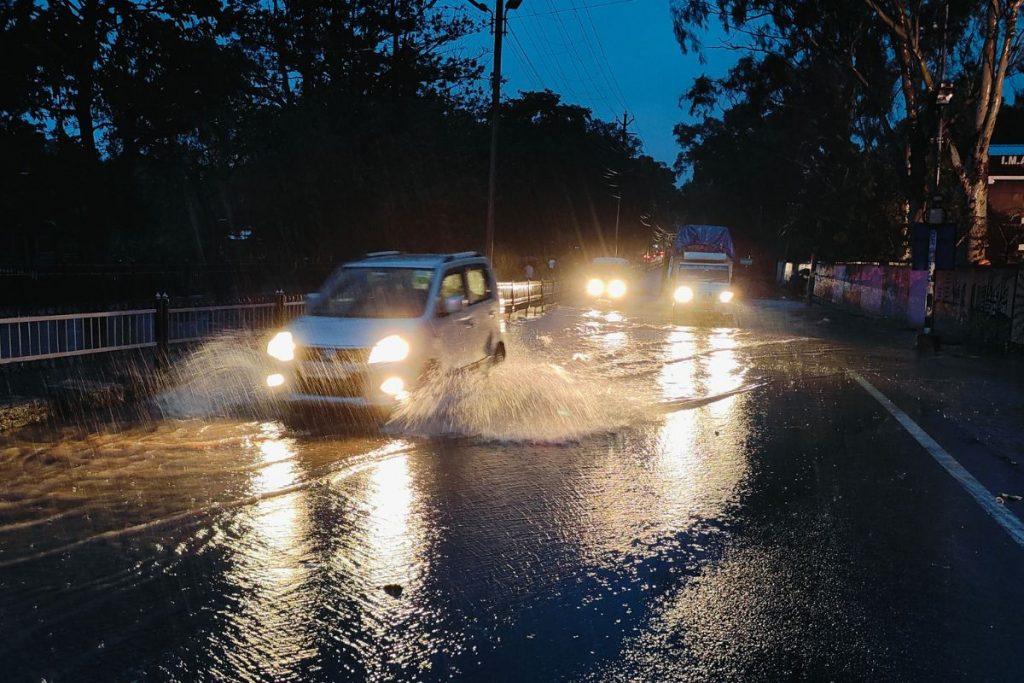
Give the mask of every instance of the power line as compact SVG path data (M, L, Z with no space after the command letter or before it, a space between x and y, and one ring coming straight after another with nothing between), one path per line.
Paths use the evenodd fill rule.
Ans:
M595 91L595 95L601 93L602 86L596 82L593 76L589 74L587 67L576 48L574 43L559 13L554 13L555 23L565 39L565 45L572 62L574 58L573 66L580 78L581 82L589 82L591 90ZM617 113L610 103L607 97L603 96L595 96L596 100L602 101L609 110L613 119ZM554 9L552 1L548 0L548 4Z
M636 0L612 0L608 2L598 3L582 6L581 9L587 9L598 8L631 3ZM555 9L545 12L538 12L526 14L519 14L518 17L537 17L548 16L556 14L566 13L575 10L571 9Z
M540 90L545 90L544 80L534 65L528 54L515 32L513 31L511 25L508 28L508 34L512 40L511 44L517 56L526 66L532 74L538 85Z
M588 20L600 53L606 71L613 87L619 98L620 103L624 109L628 109L625 98L617 80L597 29L589 10L586 11ZM576 15L582 27L582 20L577 11ZM584 34L587 29L584 28ZM573 5L575 9L575 1Z
M625 96L616 77L615 73L592 15L587 6L577 7L575 0L571 0L573 10L584 34L587 33L578 9L584 9L586 16L602 59L598 60L595 53L595 61L600 69L602 64L608 81L614 91L623 110L630 110ZM632 121L635 125L642 143L644 137L643 132L634 115Z
M532 53L548 66L547 72L555 75L562 85L557 91L575 100L581 99L572 86L570 80L563 71L562 66L557 58L552 59L553 54L544 50L542 46L550 43L544 34L539 39L534 34L532 25L528 23L523 23L524 35L533 48ZM539 25L539 33L543 34L543 28Z

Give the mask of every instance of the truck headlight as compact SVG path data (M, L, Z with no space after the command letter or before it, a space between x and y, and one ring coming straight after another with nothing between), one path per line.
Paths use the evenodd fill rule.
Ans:
M687 286L680 286L674 291L673 296L676 302L681 303L686 303L691 301L694 296L693 290Z
M610 297L615 299L623 297L626 292L626 284L621 279L615 279L610 282L607 287L607 292Z
M734 297L734 292L727 290L723 290L719 295L719 301L722 303L729 303Z
M595 297L600 296L604 293L605 287L604 282L596 277L588 281L586 288L588 294Z
M270 341L267 346L267 353L275 359L286 362L294 359L294 352L296 347L291 332L278 332Z
M403 338L398 335L390 335L377 342L371 351L368 361L370 364L396 362L401 361L406 359L410 350L410 346Z

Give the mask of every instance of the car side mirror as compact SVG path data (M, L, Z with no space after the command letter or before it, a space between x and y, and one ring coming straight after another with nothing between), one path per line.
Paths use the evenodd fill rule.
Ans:
M453 295L445 298L442 307L442 314L447 315L457 313L462 311L464 306L464 302L461 295Z

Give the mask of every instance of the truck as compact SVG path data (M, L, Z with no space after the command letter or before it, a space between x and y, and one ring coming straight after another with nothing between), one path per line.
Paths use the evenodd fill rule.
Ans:
M735 295L733 287L733 271L735 259L735 251L729 229L725 226L711 225L685 224L678 229L666 259L664 291L669 294L674 311L689 310L726 313L730 313Z

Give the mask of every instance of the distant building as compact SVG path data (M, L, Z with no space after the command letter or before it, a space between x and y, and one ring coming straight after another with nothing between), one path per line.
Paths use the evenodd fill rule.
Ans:
M988 197L990 224L990 255L999 261L1016 262L1024 261L1024 196L1024 144L992 144L989 150L989 193Z

